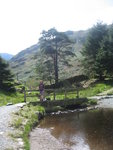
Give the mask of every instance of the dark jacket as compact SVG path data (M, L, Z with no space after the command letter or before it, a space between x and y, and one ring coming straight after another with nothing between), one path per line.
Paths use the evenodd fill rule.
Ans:
M41 83L39 85L39 91L43 91L44 89L44 85L45 84Z

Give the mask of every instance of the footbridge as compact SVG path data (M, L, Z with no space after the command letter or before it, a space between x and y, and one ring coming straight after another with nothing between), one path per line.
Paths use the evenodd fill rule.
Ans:
M44 94L44 100L42 101L40 101L40 97L39 90L25 90L24 93L24 102L28 102L33 105L40 105L46 107L52 107L57 106L66 107L74 105L78 105L88 101L88 99L86 98L80 98L79 95L79 89L71 88L66 88L64 89L45 89ZM30 100L27 99L31 98L30 99Z

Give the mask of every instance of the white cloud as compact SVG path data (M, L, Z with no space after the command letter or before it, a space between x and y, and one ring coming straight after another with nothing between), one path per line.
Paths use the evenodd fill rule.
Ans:
M52 27L57 27L55 28L61 31L70 30L75 30L86 29L90 27L94 24L99 20L101 20L106 23L109 24L113 22L112 13L113 15L113 4L112 0L9 0L0 0L0 52L7 52L15 54L21 50L26 48L38 42L38 39L41 32L44 28L46 30Z

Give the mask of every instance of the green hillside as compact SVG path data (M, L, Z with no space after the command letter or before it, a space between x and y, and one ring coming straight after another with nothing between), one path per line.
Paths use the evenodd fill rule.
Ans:
M15 75L16 78L18 74L18 78L20 81L20 79L24 81L28 81L29 79L38 78L35 71L36 63L38 63L39 60L40 62L40 52L38 44L36 44L22 51L15 56L10 60L10 65L12 70ZM79 31L75 32L71 31L66 31L68 32L65 32L68 36L74 40L75 42L73 50L77 56L72 59L68 58L70 65L70 67L65 66L61 64L59 64L59 75L60 79L64 79L75 76L76 75L82 74L80 64L81 55L80 52L82 48L83 44L85 41L87 34L88 31Z
M34 76L34 70L37 59L38 47L37 43L36 45L34 45L22 51L16 55L9 61L10 65L11 68L13 73L16 75L18 74L18 78L25 81L32 76Z

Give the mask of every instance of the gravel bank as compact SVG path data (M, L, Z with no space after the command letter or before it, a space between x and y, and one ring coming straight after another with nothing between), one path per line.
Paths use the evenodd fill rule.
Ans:
M90 99L96 99L97 101L97 107L104 108L113 108L113 95L101 95L103 96L98 96L90 97Z
M109 97L109 98L100 99L98 102L98 107L103 108L113 108L113 97Z
M11 120L11 114L19 110L21 106L25 105L23 104L15 104L17 105L13 105L0 107L0 150L12 149L17 150L17 149L19 150L18 146L19 147L20 147L20 143L13 140L12 139L9 135L10 133L14 131L14 129L10 126Z
M30 135L30 150L70 150L67 146L63 145L64 144L59 141L54 137L53 137L47 129L37 128L33 130Z

